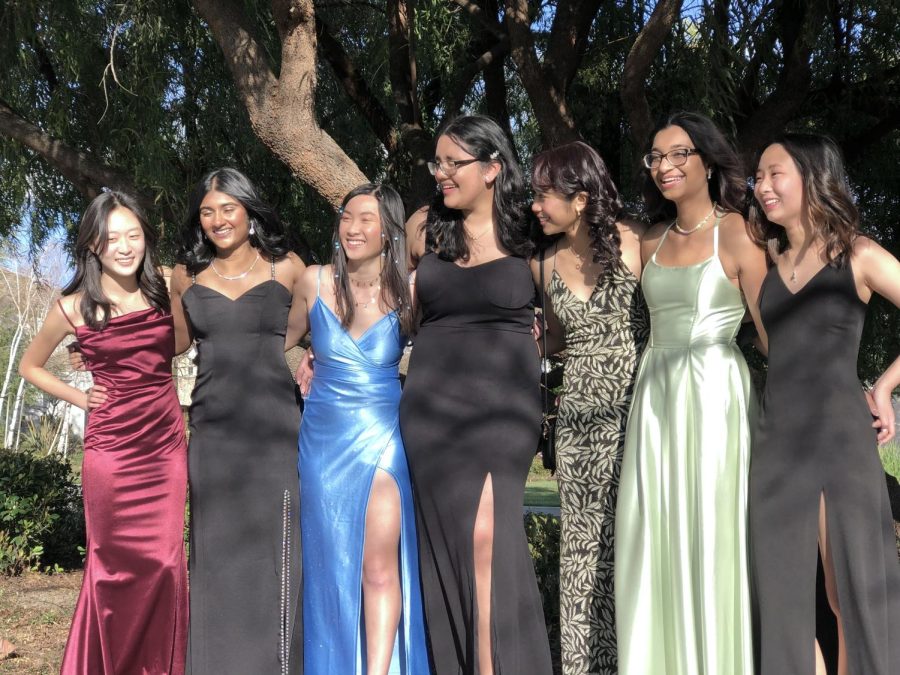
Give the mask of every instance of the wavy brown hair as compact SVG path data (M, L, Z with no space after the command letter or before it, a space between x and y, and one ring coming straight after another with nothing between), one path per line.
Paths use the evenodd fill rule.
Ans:
M781 145L790 156L800 173L802 181L807 215L816 235L824 241L826 259L830 265L843 266L852 250L853 242L860 232L860 214L852 196L840 149L831 138L818 134L785 133L768 142L762 151L773 145ZM790 246L783 227L769 220L754 199L750 207L749 224L751 235L759 241L774 241L775 252L781 253Z
M581 215L589 230L594 263L602 263L601 278L614 268L621 256L621 238L616 222L622 207L622 202L604 161L596 151L584 142L574 141L540 153L533 160L532 184L535 190L545 192L552 191L571 201L580 192L587 193L587 203Z

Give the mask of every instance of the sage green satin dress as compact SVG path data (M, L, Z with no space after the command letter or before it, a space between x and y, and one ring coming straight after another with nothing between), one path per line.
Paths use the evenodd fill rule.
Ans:
M718 255L718 225L716 221L713 256L698 264L681 267L658 266L655 252L643 273L642 285L651 316L651 338L639 368L627 430L616 517L615 550L615 592L620 675L753 675L753 656L748 575L747 508L751 408L754 404L748 367L734 340L745 312L741 293L727 278Z

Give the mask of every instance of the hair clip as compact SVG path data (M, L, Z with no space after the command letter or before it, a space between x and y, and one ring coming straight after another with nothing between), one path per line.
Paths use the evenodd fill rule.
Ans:
M490 152L489 158L492 160L496 160L498 159L500 155L499 150L494 150L491 154Z

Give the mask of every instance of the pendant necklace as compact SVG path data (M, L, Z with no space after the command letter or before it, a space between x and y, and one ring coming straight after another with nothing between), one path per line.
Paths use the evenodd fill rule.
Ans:
M674 222L674 228L680 233L684 235L688 235L697 231L708 222L717 209L717 203L713 201L713 206L711 211L698 223L694 227L687 229L682 228L679 223L677 217Z
M360 301L354 293L354 302L355 306L361 308L365 309L376 302L380 291L381 287L380 283L373 287L374 289L371 296L367 301L363 302Z
M257 250L256 256L249 268L245 271L236 275L226 275L219 272L215 266L215 262L211 260L210 266L215 274L222 279L230 281L239 280L247 276L254 268L260 257Z

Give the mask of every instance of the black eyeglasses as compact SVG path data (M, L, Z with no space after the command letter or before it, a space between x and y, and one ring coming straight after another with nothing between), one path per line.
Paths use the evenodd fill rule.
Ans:
M465 160L455 160L449 159L442 162L438 161L430 161L426 163L431 176L435 176L439 170L447 177L451 177L462 167L481 160L474 158Z
M642 157L643 164L648 169L654 169L659 167L663 159L667 159L670 165L677 167L685 164L689 156L702 154L696 149L690 148L678 148L665 153L651 152Z

